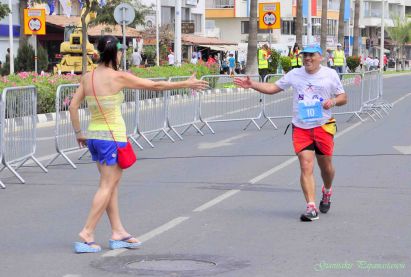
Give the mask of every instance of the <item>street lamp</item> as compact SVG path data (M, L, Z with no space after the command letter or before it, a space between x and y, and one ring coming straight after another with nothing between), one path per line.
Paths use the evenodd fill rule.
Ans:
M381 74L383 72L384 64L384 29L385 21L384 16L385 18L385 9L384 0L381 0L382 4L381 21L381 31L380 40L381 40L380 47L380 70Z

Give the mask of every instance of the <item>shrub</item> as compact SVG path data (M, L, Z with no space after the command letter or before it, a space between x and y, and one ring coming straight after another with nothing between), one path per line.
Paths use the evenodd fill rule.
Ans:
M277 73L277 69L280 61L281 54L274 49L270 49L271 52L269 62L269 69L268 67L269 74L275 74Z
M360 57L356 56L350 56L346 58L346 61L347 65L351 72L355 72L356 68L360 65Z
M288 56L281 56L280 59L280 63L282 68L285 73L286 73L291 70L291 58Z

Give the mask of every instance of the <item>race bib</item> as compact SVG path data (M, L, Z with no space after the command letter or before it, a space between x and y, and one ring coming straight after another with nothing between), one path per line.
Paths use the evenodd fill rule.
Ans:
M303 101L299 101L298 104L298 115L300 120L305 121L309 121L316 120L322 118L322 103L319 101L307 102Z

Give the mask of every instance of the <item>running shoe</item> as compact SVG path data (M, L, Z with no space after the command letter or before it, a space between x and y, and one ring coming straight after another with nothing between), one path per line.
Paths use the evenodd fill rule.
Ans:
M306 212L303 214L301 214L300 219L302 221L313 221L319 219L318 210L314 207L316 206L307 206Z
M329 211L331 204L331 203L330 199L332 194L332 190L330 190L327 194L325 191L324 185L322 188L322 195L323 193L322 199L319 206L319 210L323 213L327 213Z

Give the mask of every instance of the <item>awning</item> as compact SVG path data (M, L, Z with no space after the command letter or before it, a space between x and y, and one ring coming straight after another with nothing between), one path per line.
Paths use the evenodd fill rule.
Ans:
M384 53L390 53L390 50L384 48ZM379 50L381 49L380 46L375 46L373 47Z
M236 51L238 50L238 46L234 45L210 45L202 44L198 46L209 48L212 50L221 51Z

